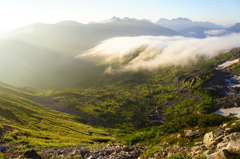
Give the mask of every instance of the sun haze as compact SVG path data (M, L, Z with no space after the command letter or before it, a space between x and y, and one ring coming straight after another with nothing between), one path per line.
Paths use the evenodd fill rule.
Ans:
M211 21L220 24L226 25L233 24L240 20L239 14L240 6L240 1L236 0L210 0L212 1L204 0L201 1L197 0L156 0L134 0L130 1L124 0L119 1L115 0L91 0L87 1L81 0L41 0L42 1L34 0L23 0L19 1L13 0L0 0L0 12L1 10L0 19L1 19L0 32L26 25L34 22L49 23L55 23L64 20L74 20L83 23L87 23L97 21L102 21L110 18L114 16L121 17L133 17L139 19L148 19L154 22L161 18L168 18L168 19L180 17L187 17L195 21Z

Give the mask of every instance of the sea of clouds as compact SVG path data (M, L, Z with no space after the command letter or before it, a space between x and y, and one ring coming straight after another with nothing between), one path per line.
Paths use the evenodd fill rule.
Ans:
M105 40L95 47L80 54L76 57L81 59L89 60L98 64L110 64L109 68L104 72L108 73L130 71L148 70L152 70L160 67L173 66L183 66L195 64L201 60L207 60L215 57L218 55L222 54L231 49L236 47L240 47L240 34L235 33L219 37L208 37L204 39L191 38L187 37L177 36L170 37L162 36L148 36L126 37L116 37ZM115 64L120 63L119 67L112 67L111 65ZM126 63L126 58L128 60Z

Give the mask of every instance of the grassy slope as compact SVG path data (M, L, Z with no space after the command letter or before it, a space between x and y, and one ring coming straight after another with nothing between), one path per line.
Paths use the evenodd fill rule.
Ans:
M185 85L191 85L191 92L198 93L203 97L200 101L204 103L201 109L206 111L207 115L199 113L181 116L181 109L184 113L185 110L192 112L191 107L199 106L198 104L190 106L190 109L185 107L181 107L181 102L186 102L186 100L182 100L174 106L164 110L172 116L175 116L175 119L165 123L163 125L150 127L144 129L138 130L133 133L126 136L123 141L123 144L129 144L127 145L137 144L149 147L148 148L148 151L143 154L143 156L150 156L159 151L164 147L176 144L189 147L193 146L195 141L196 142L202 141L203 135L207 132L211 131L217 128L219 125L227 122L229 126L233 121L238 124L232 127L232 131L239 131L240 124L239 120L235 121L235 118L229 117L225 117L220 115L214 114L207 114L212 112L219 107L215 101L216 99L220 99L223 95L219 95L218 89L213 87L207 87L202 88L203 85L210 80L213 75L213 71L212 66L229 59L236 53L232 51L227 54L220 56L219 57L204 63L197 67L198 68L189 72L183 73L180 79L182 79ZM185 134L185 130L201 130L201 135L197 138L190 139L184 136ZM239 62L229 68L231 72L238 74L239 72ZM207 104L209 100L210 105ZM221 107L225 107L222 104ZM231 105L233 106L233 102ZM195 102L198 103L198 101Z
M202 89L202 85L212 78L214 69L212 67L221 61L223 61L230 58L233 53L230 52L215 59L205 62L196 66L182 67L173 67L163 68L151 73L147 72L137 73L129 73L118 75L111 75L103 77L100 81L104 82L101 86L78 90L80 89L57 90L49 92L43 96L50 98L54 98L56 102L63 100L68 102L68 105L107 122L116 127L121 128L141 128L162 123L183 116L191 114L203 114L215 111L219 107L216 104L215 99L219 97L216 93L218 88L206 88Z
M217 114L197 115L193 114L189 115L175 119L160 126L155 126L135 131L134 133L126 135L122 140L121 138L122 144L129 145L139 145L143 146L148 147L147 151L142 154L142 156L147 157L151 157L154 153L159 152L165 147L170 147L174 145L177 145L190 148L194 146L196 142L203 142L203 136L208 132L213 131L218 129L220 125L226 124L229 129L230 127L232 132L240 132L240 121L234 117L222 116ZM200 136L192 137L185 136L187 130L198 131ZM234 122L234 126L232 125Z
M7 134L4 136L3 141L6 142L17 143L16 145L21 149L23 148L38 147L61 146L83 144L91 143L95 141L108 141L112 139L105 130L96 128L86 125L81 122L81 118L67 114L62 113L49 109L30 100L34 95L9 86L8 85L0 84L0 126L4 127L9 126L11 127ZM89 132L93 132L93 136L89 136Z
M202 85L212 78L213 74L212 66L231 57L234 52L230 53L196 66L181 68L183 67L173 67L163 68L153 72L132 73L110 76L106 76L99 80L104 82L104 84L86 89L47 90L18 89L0 83L0 125L7 125L13 127L12 131L3 138L6 141L17 143L27 143L27 145L19 144L19 146L24 148L34 146L34 147L57 146L71 145L87 143L97 141L104 141L112 139L104 130L94 128L81 123L82 118L54 111L32 101L35 97L48 98L54 99L56 103L60 101L67 101L68 105L106 122L115 127L122 129L130 129L134 130L155 125L159 125L163 122L169 121L192 114L204 114L212 112L218 108L214 99L221 98L214 92L218 92L217 88L202 88ZM89 131L95 132L93 136L88 136ZM156 129L149 128L149 131L155 131Z

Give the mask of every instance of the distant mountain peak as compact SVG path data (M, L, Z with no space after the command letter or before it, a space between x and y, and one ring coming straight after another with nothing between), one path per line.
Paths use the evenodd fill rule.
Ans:
M134 18L126 17L122 18L114 16L108 20L105 20L104 23L113 22L128 21L132 21L139 22L143 21L144 22L152 23L150 20L146 19L139 19L132 17Z
M184 21L188 21L192 22L193 21L187 18L178 17L178 18L172 20L179 20Z
M230 26L227 30L231 32L235 32L239 33L240 31L240 23L237 23L231 27Z
M235 26L240 26L240 23L236 23Z
M188 21L192 22L193 21L187 18L177 17L179 18L168 19L164 18L161 18L157 21Z
M199 27L213 29L221 29L222 27L222 26L209 22L204 22L198 21L200 22L189 20L191 19L179 17L177 18L176 18L169 20L164 18L160 18L156 23L156 24L173 29L174 30L179 31L187 29L194 27Z
M70 20L63 20L65 21L61 21L55 24L64 25L81 25L83 24L76 21Z
M108 20L112 21L111 20L113 21L116 20L122 19L121 18L114 16Z

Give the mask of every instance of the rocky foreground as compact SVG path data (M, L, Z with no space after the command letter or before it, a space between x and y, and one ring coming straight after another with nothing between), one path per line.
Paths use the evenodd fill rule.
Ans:
M67 158L72 159L70 158L87 159L134 159L139 157L145 150L145 148L138 146L126 146L118 144L107 144L109 145L99 147L94 149L89 149L85 146L73 146L65 147L57 148L59 147L44 149L40 151L30 150L24 153L25 154L13 153L9 152L5 153L5 158L26 159L24 158L40 159L61 158Z
M200 159L204 158L211 159L236 159L240 158L240 132L234 131L225 124L221 126L216 130L205 134L203 138L202 142L195 142L194 145L183 146L179 145L172 145L164 146L164 144L160 143L159 144L161 148L151 157L148 159L162 159L167 158L180 153L185 154L189 156L194 159ZM52 158L83 159L140 159L147 159L139 156L143 153L147 151L147 149L143 147L137 146L129 146L117 144L108 144L108 145L97 147L99 148L91 149L87 148L85 145L64 147L47 148L40 151L30 150L23 154L15 153L11 150L6 150L6 153L4 153L5 158L26 159L48 159ZM202 133L198 130L186 130L183 135L175 134L180 138L189 138L189 139L197 137Z
M160 159L167 158L179 153L186 154L192 158L195 159L200 159L204 158L211 159L240 159L240 132L234 132L230 129L232 128L227 128L225 124L216 130L205 134L202 142L195 142L193 146L186 146L174 145L166 147L163 146L161 150L159 152L155 153L153 157L150 157L150 159ZM189 130L185 131L185 137L193 138L199 135L199 130L191 131L193 130Z

